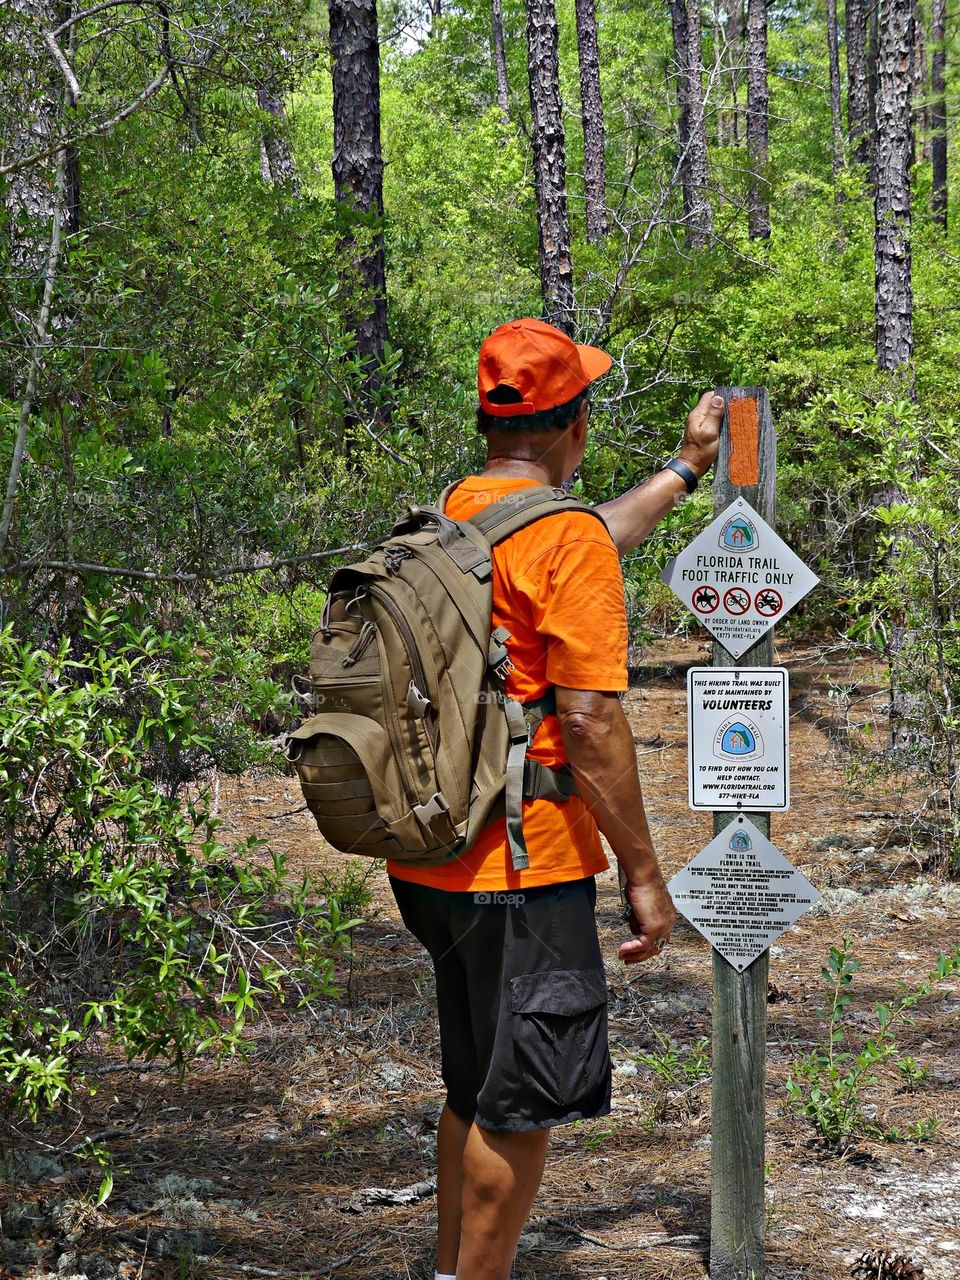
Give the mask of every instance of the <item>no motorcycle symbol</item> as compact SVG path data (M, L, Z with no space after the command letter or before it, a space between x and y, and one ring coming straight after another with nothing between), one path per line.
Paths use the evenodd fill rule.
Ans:
M692 600L693 607L699 614L711 614L718 608L720 601L719 592L710 586L701 586L694 593Z
M780 592L772 588L766 588L756 593L755 604L756 611L763 617L775 617L783 609L783 598Z

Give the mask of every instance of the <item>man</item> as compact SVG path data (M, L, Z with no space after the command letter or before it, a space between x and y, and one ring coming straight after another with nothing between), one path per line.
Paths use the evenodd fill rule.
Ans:
M619 557L640 543L685 491L691 491L716 457L723 400L707 392L689 417L680 454L647 483L598 508L605 524L585 512L559 512L519 531L493 549L493 624L510 632L507 695L524 703L555 689L556 713L545 716L527 755L552 768L570 763L578 791L563 803L541 798L523 803L523 824L530 868L513 871L503 819L491 822L465 856L436 869L387 862L391 883L403 920L432 955L436 977L443 1078L448 1092L438 1128L438 1235L436 1280L507 1280L519 1238L542 1176L550 1127L610 1112L610 1080L604 972L594 917L595 875L608 866L598 833L604 834L622 869L633 937L619 947L625 964L657 957L669 938L676 914L659 869L644 811L632 736L618 694L627 688L627 626ZM589 413L588 384L611 368L611 357L536 319L503 324L486 339L480 351L478 428L488 439L484 471L462 481L447 499L447 513L462 519L528 485L560 486L571 478L583 458Z

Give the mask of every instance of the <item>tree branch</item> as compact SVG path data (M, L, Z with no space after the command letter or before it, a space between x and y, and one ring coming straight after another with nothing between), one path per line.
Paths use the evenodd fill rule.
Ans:
M277 569L281 567L331 558L348 553L368 551L367 547L360 545L348 545L327 550L290 557L283 557L262 565L251 564L235 566L196 573L165 573L142 569L115 567L85 562L56 561L38 558L0 567L0 576L9 576L43 568L76 573L94 573L147 581L183 583L218 580L233 576L247 575Z
M81 99L81 88L66 56L53 35L49 31L43 30L43 39L54 60L62 72L69 92L71 105L75 105Z
M114 116L72 137L62 138L50 146L21 159L0 167L0 177L19 172L45 160L89 138L104 134L130 116L159 90L170 74L170 66L168 63L149 85L137 97Z

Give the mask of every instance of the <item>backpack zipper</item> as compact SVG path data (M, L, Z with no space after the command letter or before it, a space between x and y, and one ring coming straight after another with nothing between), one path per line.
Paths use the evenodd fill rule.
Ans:
M409 661L417 686L425 697L429 696L426 675L413 634L399 608L388 594L378 587L370 585L370 593L382 603L395 625L407 652ZM435 761L437 750L432 706L424 715L423 720L427 735Z

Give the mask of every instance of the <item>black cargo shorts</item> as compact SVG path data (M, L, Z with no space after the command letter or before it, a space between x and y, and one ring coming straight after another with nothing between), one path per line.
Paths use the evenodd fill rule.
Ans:
M435 969L441 1046L441 1072L451 1110L490 1131L528 1131L610 1113L611 1073L607 1034L607 989L594 916L596 885L592 877L513 892L449 892L389 877L403 921L429 952Z

